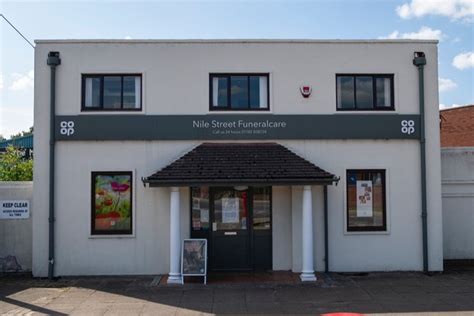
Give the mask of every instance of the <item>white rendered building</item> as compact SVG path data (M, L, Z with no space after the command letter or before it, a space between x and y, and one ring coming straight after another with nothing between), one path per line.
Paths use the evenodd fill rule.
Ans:
M33 232L33 276L49 276L93 275L169 274L171 282L180 280L181 241L186 238L206 238L208 242L208 270L289 270L300 273L303 280L315 280L314 271L350 272L403 270L440 271L443 267L438 96L437 42L415 40L107 40L38 40L35 52L35 148Z

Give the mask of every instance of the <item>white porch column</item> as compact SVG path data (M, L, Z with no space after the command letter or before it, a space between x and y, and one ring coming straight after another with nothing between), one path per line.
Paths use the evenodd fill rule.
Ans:
M168 279L168 283L182 283L182 279L180 271L180 250L181 246L180 219L180 195L178 187L172 187L170 193L170 270Z
M313 225L312 212L313 214L312 205L312 193L311 186L304 186L303 194L302 213L302 261L303 265L302 270L300 277L302 281L316 281L316 277L314 273L313 260L314 260L313 253Z

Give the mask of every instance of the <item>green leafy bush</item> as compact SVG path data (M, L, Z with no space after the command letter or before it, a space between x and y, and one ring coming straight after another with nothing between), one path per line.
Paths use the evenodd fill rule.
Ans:
M33 177L33 159L24 159L22 151L12 146L8 146L5 153L0 154L0 181L32 181Z

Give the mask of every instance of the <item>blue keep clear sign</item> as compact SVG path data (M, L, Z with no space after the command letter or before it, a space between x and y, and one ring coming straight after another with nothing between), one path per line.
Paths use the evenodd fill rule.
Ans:
M30 217L30 204L28 200L4 200L0 202L0 219L25 219Z

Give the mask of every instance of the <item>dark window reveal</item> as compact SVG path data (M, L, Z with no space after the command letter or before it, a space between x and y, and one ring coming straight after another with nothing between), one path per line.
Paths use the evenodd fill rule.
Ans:
M386 231L386 197L385 170L347 170L346 184L347 204L346 208L347 214L347 231Z
M254 230L271 230L271 187L255 187L253 190L253 216L252 221Z
M209 230L210 222L210 218L209 187L191 187L191 203L192 231L205 231Z
M336 75L336 85L337 107L337 111L355 111L359 110L363 111L378 110L394 110L393 75L370 75L360 74L356 75L348 74Z
M269 110L269 74L210 74L210 111L231 110L249 110L254 111L265 110Z
M133 181L132 176L132 172L92 172L91 213L91 235L128 235L132 234L132 187Z
M142 108L142 76L137 74L118 75L120 74L100 75L92 74L94 75L82 75L82 111L140 111Z

